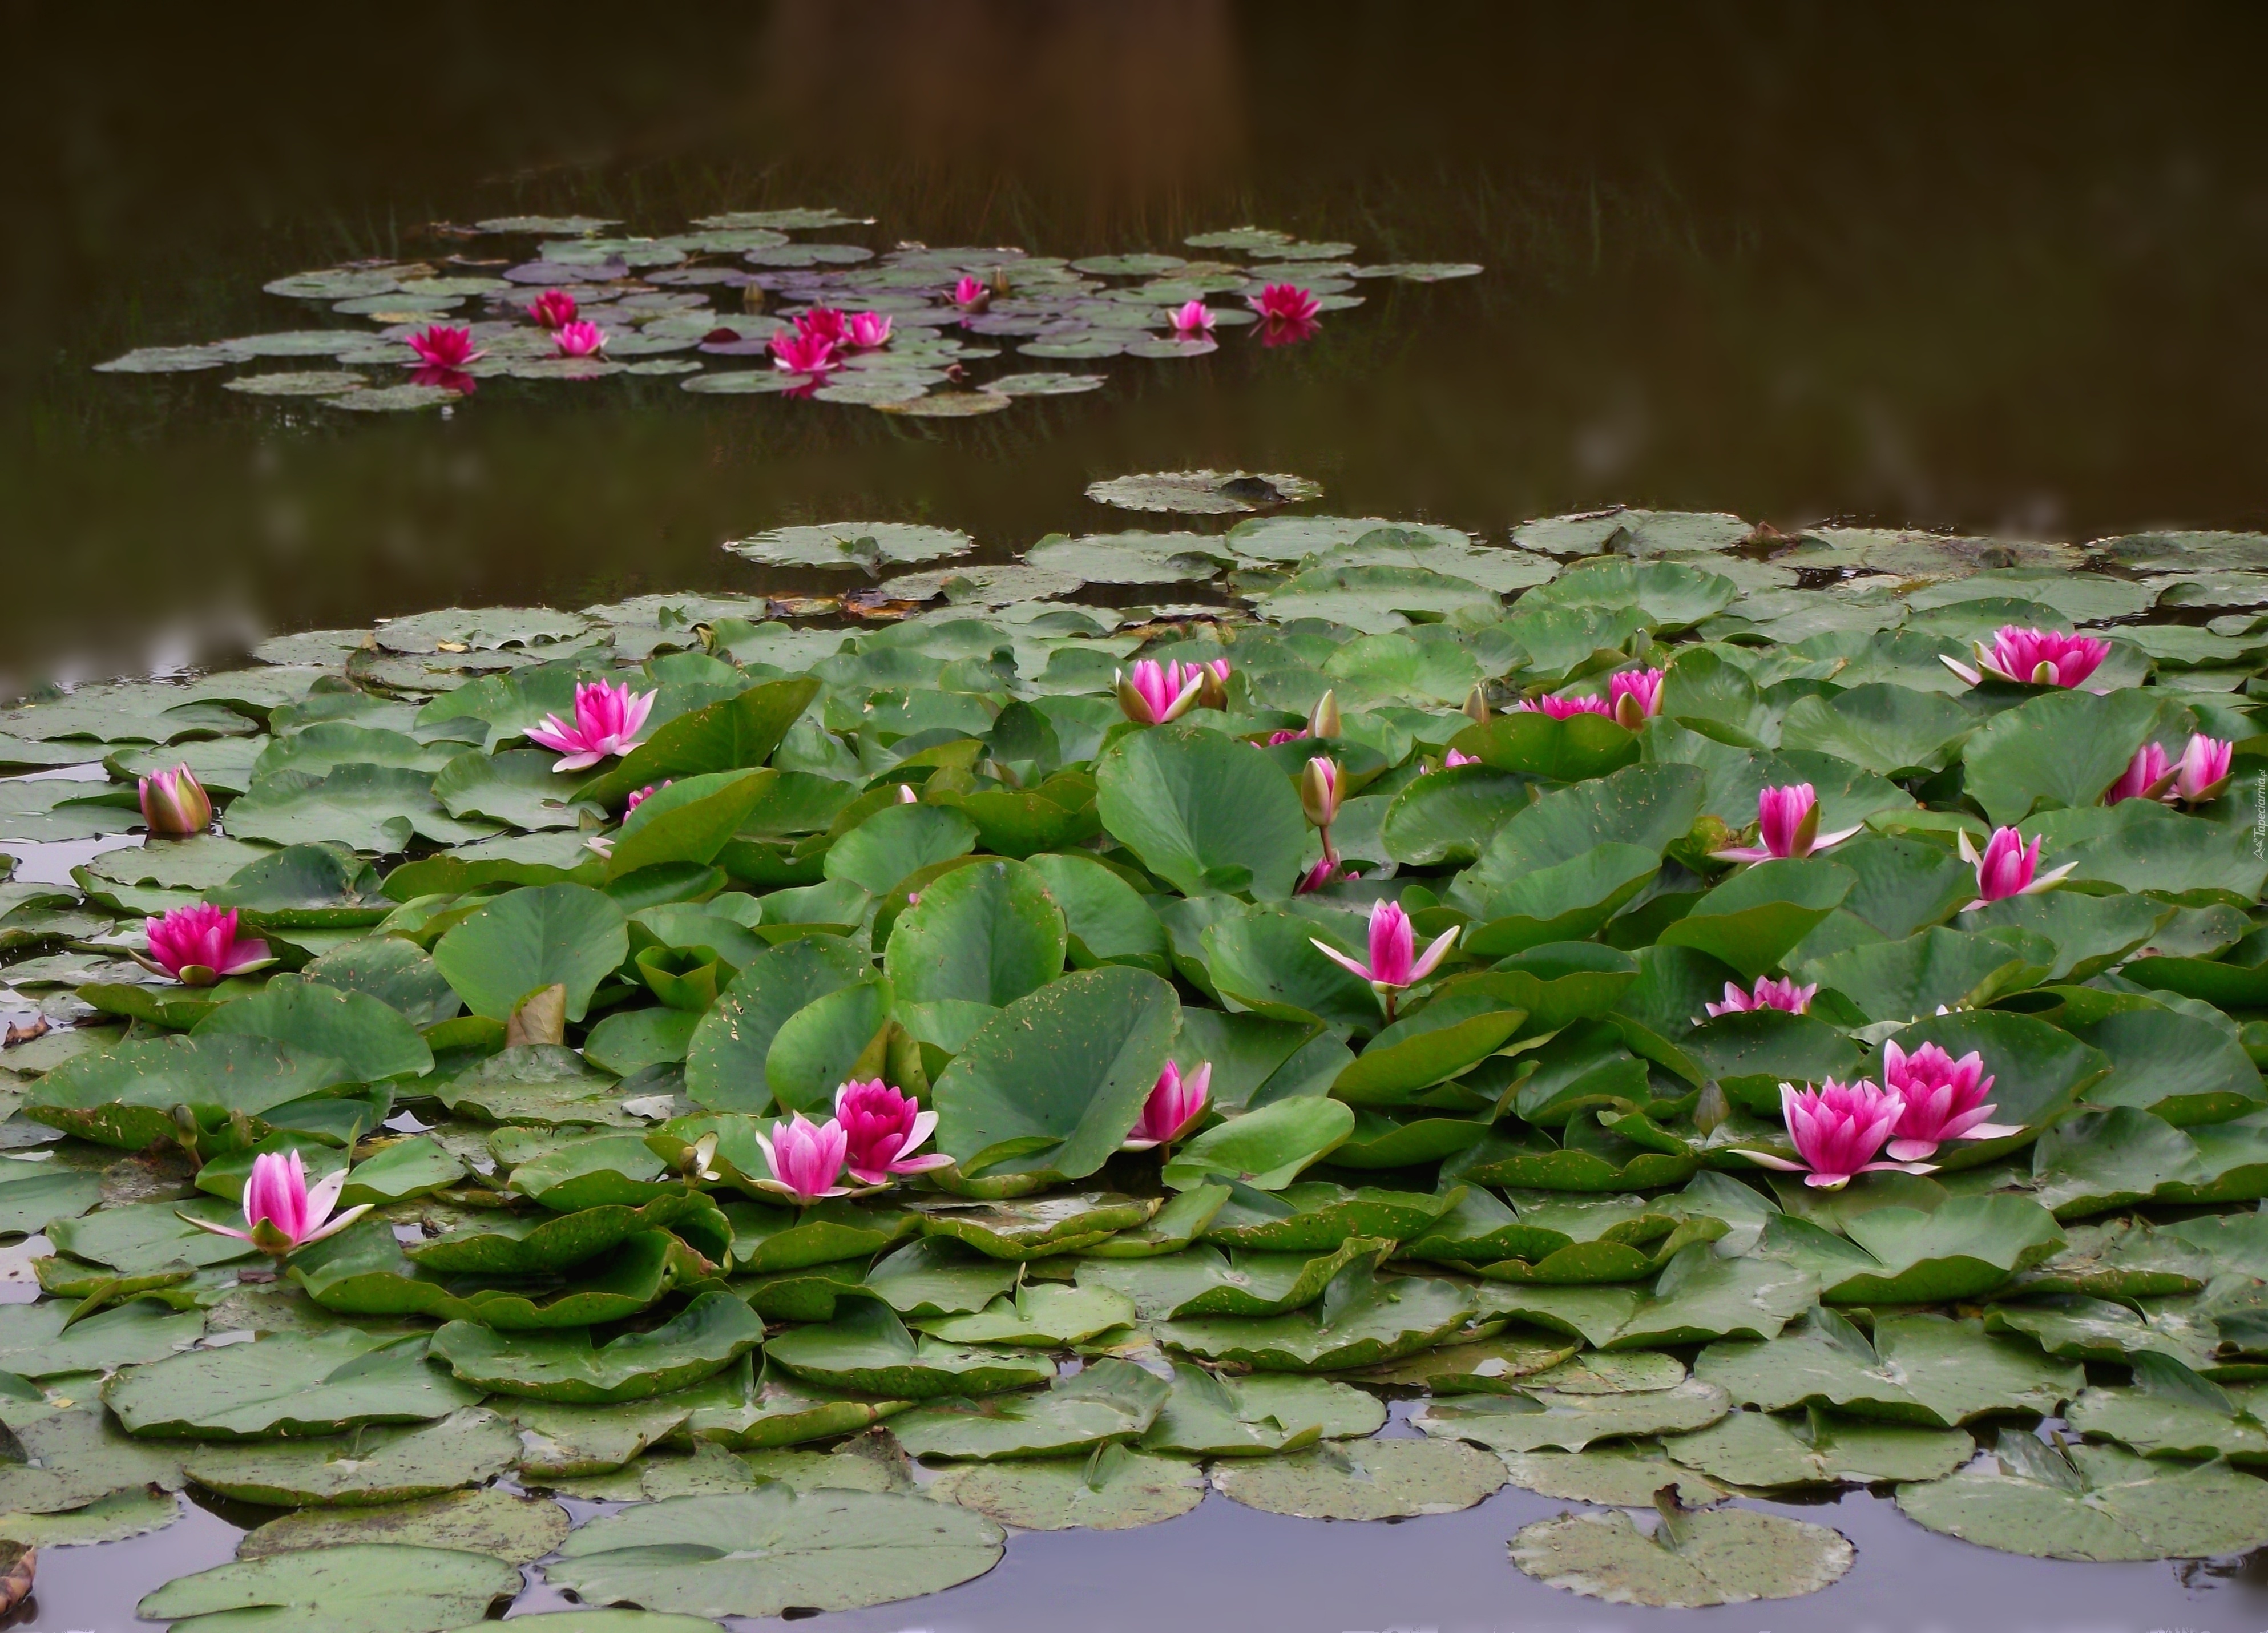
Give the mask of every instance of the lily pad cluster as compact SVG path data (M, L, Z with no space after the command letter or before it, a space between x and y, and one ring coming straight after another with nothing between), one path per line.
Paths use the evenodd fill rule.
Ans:
M988 1570L1020 1528L1141 1526L1220 1497L1287 1515L1367 1520L1467 1508L1510 1483L1580 1506L1512 1538L1506 1568L1608 1600L1683 1606L1815 1591L1852 1563L1834 1531L1739 1505L1748 1495L1888 1488L1914 1523L1997 1549L2083 1560L2220 1556L2268 1543L2268 996L2255 615L2268 537L2046 546L1831 530L1790 540L1727 517L1623 511L1528 524L1501 547L1440 527L1268 515L1216 535L1084 541L1078 558L1237 564L1256 613L1151 620L1060 603L949 604L865 632L791 626L754 598L659 597L588 610L460 609L272 643L251 669L33 700L0 717L8 766L79 775L0 781L8 841L111 840L69 886L0 886L0 955L17 1007L0 1142L0 1222L40 1241L38 1302L0 1307L0 1538L93 1544L171 1524L185 1490L275 1509L233 1563L166 1585L142 1613L217 1629L260 1606L341 1628L462 1628L520 1590L522 1564L588 1605L700 1619L909 1599ZM1991 1120L1941 1135L1926 1159L1830 1171L1783 1121L1784 1094L1910 1075L1933 1048L1990 1077ZM2106 645L2080 687L1954 672L2004 625L2088 629ZM909 1138L856 1177L806 1164L854 1083L920 1109ZM767 559L937 560L956 536L869 524L764 535ZM2205 737L2234 746L2218 790L2106 799L2143 753ZM135 779L186 763L217 813L206 831L145 835ZM1763 861L1735 861L1765 791L1808 785L1820 819ZM2014 828L2057 889L2002 892L1969 849ZM283 1165L324 1204L286 1231L239 1234ZM173 977L144 922L188 911L220 939ZM622 1505L576 1527L547 1492ZM1401 1396L1423 1438L1373 1438Z
M872 248L843 239L801 236L873 225L829 209L722 213L663 237L624 235L622 222L582 217L509 217L442 230L465 244L457 254L416 261L364 261L278 276L262 289L321 317L315 324L208 342L143 347L94 366L125 374L238 370L224 386L251 396L312 400L342 411L404 411L453 404L493 378L572 383L618 376L668 376L697 393L783 394L920 417L961 417L999 411L1021 398L1085 394L1108 382L1090 365L1105 358L1185 359L1218 350L1216 333L1250 325L1260 344L1277 346L1312 339L1324 314L1361 305L1360 281L1427 283L1479 274L1469 263L1357 262L1352 244L1305 242L1269 228L1196 234L1176 254L1113 254L1069 259L1004 246Z

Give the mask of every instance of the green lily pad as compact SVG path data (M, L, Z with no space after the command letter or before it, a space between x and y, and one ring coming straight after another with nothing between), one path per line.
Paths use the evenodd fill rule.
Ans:
M495 1601L511 1598L522 1587L519 1570L503 1561L453 1549L380 1543L354 1543L327 1549L290 1552L228 1563L173 1581L140 1600L136 1614L199 1633L226 1633L283 1618L343 1633L432 1633L481 1618Z
M2265 1393L2261 1386L2220 1385L2205 1379L2176 1357L2152 1349L2132 1357L2136 1386L2130 1388L2096 1387L2082 1391L2066 1414L2073 1430L2090 1437L2112 1439L2146 1457L2189 1459L2219 1457L2241 1465L2268 1464L2268 1428L2257 1415Z
M1116 967L1072 973L1008 1006L978 1030L932 1089L939 1118L937 1145L972 1175L1052 1172L1075 1181L1096 1171L1131 1129L1163 1064L1179 1021L1180 1004L1167 983L1144 971Z
M1291 783L1263 755L1223 733L1185 723L1127 733L1096 761L1097 805L1104 827L1134 850L1150 869L1191 897L1210 890L1250 893L1265 901L1289 895L1307 844L1307 825Z
M604 1344L594 1344L588 1331L505 1335L462 1320L451 1321L433 1335L433 1353L462 1379L502 1394L589 1404L644 1399L689 1386L720 1372L762 1341L762 1322L744 1302L726 1292L703 1292L672 1320L647 1332L626 1334Z
M1344 1144L1356 1127L1356 1113L1339 1100L1302 1098L1282 1100L1231 1119L1203 1133L1168 1158L1160 1173L1165 1185L1182 1191L1219 1181L1233 1181L1257 1191L1278 1190L1290 1184L1302 1171Z
M1524 1527L1510 1542L1513 1562L1526 1574L1550 1585L1612 1603L1685 1608L1798 1597L1820 1591L1841 1578L1853 1563L1856 1550L1838 1532L1807 1522L1742 1509L1723 1508L1667 1517L1650 1536L1623 1512L1571 1514Z
M1211 1488L1204 1474L1183 1459L1144 1455L1113 1446L1094 1456L964 1465L947 1471L927 1487L925 1493L1025 1530L1123 1530L1174 1519L1197 1507Z
M427 1363L424 1337L401 1340L342 1328L308 1336L281 1335L251 1343L188 1352L114 1373L102 1387L102 1399L129 1431L137 1436L233 1440L285 1435L334 1435L368 1424L413 1423L441 1417L477 1401L481 1395Z
M1805 1419L1785 1419L1757 1412L1742 1410L1699 1431L1666 1438L1663 1448L1673 1460L1734 1485L1758 1488L1888 1481L1923 1481L1941 1478L1969 1460L1976 1448L1969 1434L1960 1431L1835 1420L1815 1411Z
M417 1500L367 1506L307 1509L271 1519L247 1534L238 1544L238 1558L251 1559L281 1553L326 1549L370 1541L451 1549L489 1556L515 1565L528 1564L555 1549L571 1528L569 1515L556 1503L489 1488L446 1492Z
M1211 1476L1216 1490L1245 1506L1297 1518L1372 1520L1453 1512L1472 1507L1502 1487L1508 1475L1501 1459L1453 1442L1386 1438L1322 1446L1279 1457L1223 1460Z
M2268 1133L2242 1120L2184 1131L2148 1113L2121 1106L2107 1111L2084 1111L2046 1130L2035 1148L2032 1176L2036 1199L2063 1220L2085 1217L2140 1201L2191 1203L2246 1200L2268 1195Z
M1018 1285L1020 1262L982 1254L950 1236L934 1236L910 1242L874 1263L864 1276L860 1285L904 1317L918 1319L975 1313Z
M373 1504L413 1500L484 1481L514 1465L520 1450L519 1437L504 1421L488 1410L473 1409L427 1425L367 1431L352 1437L276 1443L244 1443L196 1447L183 1460L184 1471L195 1483L225 1496L277 1506Z
M933 1593L982 1575L999 1561L1004 1539L997 1525L972 1512L909 1495L835 1490L798 1494L780 1482L746 1494L673 1498L596 1519L572 1534L544 1576L588 1603L634 1603L651 1609L703 1615L772 1616L788 1608L847 1609Z
M1055 1375L1049 1361L1008 1350L976 1349L926 1337L916 1340L893 1309L877 1298L843 1299L831 1323L803 1327L775 1337L766 1349L770 1360L808 1382L890 1398L923 1400L957 1395L981 1395L1044 1383Z
M1550 1448L1580 1453L1596 1439L1682 1432L1702 1428L1723 1418L1729 1408L1725 1391L1698 1379L1685 1379L1670 1388L1609 1394L1566 1394L1530 1387L1499 1394L1475 1394L1430 1401L1411 1419L1428 1436L1471 1441L1502 1452L1525 1453Z
M946 528L905 523L846 522L784 527L725 543L725 549L750 561L774 566L827 566L865 567L871 572L882 564L928 561L966 554L974 545L968 534Z
M492 1280L474 1276L447 1277L410 1263L383 1224L372 1221L299 1251L290 1273L319 1307L349 1314L379 1316L423 1315L513 1332L580 1327L593 1322L627 1320L652 1306L678 1283L698 1273L682 1245L666 1232L649 1231L629 1237L602 1255L579 1262L571 1276Z
M158 1360L196 1342L204 1333L204 1317L199 1313L173 1311L155 1300L137 1299L94 1314L65 1328L72 1311L64 1304L54 1301L0 1306L0 1369L30 1379L72 1372L97 1372Z
M1144 1225L1159 1209L1156 1201L1100 1191L994 1203L951 1201L921 1204L917 1210L924 1235L952 1237L990 1258L1019 1262L1081 1250L1119 1231Z
M1052 1347L1079 1343L1136 1320L1134 1300L1107 1287L1070 1287L1054 1284L1030 1284L995 1300L983 1310L968 1314L928 1318L917 1324L924 1334L954 1343L1029 1345Z
M687 1092L696 1103L718 1111L758 1113L769 1109L773 1099L764 1070L771 1046L785 1022L806 1005L873 973L869 959L837 937L807 936L785 942L748 963L702 1019L689 1043L686 1062Z
M1482 1290L1484 1313L1513 1315L1549 1329L1576 1334L1596 1348L1616 1350L1658 1348L1734 1335L1768 1339L1815 1301L1817 1283L1809 1272L1764 1258L1719 1258L1705 1244L1695 1243L1675 1254L1648 1292L1625 1286L1558 1286L1491 1283Z
M1130 1261L1085 1261L1077 1269L1080 1285L1111 1290L1128 1298L1143 1321L1216 1316L1257 1317L1282 1314L1315 1302L1342 1269L1359 1260L1374 1263L1392 1249L1390 1241L1352 1237L1328 1254L1238 1253L1230 1257L1203 1243L1172 1255Z
M681 1400L706 1389L731 1397L711 1404L697 1404L685 1422L685 1434L696 1441L714 1441L740 1449L781 1447L853 1433L909 1408L909 1401L870 1398L812 1385L768 1364L752 1375L745 1366L679 1396Z
M2141 1458L2113 1446L2080 1445L2058 1450L2021 1432L2003 1434L1997 1455L1938 1481L1906 1485L1896 1493L1900 1511L1926 1528L1991 1548L2037 1557L2098 1561L2198 1557L2244 1553L2268 1540L2268 1497L2257 1481L2218 1461L2188 1467Z
M168 1526L180 1516L181 1504L177 1494L143 1490L116 1491L74 1512L50 1514L15 1513L0 1517L0 1538L39 1548L83 1546L122 1541Z
M106 1052L76 1056L46 1074L26 1098L21 1114L86 1139L127 1150L139 1150L179 1135L172 1110L186 1105L205 1129L226 1125L235 1113L254 1120L256 1137L268 1132L261 1114L344 1083L338 1063L261 1038L227 1034L200 1037L168 1036L127 1042Z
M755 1399L758 1387L750 1357L745 1357L722 1372L687 1388L649 1399L598 1405L557 1402L529 1397L497 1396L495 1409L508 1416L522 1431L522 1474L539 1480L602 1473L620 1467L665 1438L686 1439L691 1420L701 1414L736 1414ZM708 1438L731 1442L730 1429L712 1423L717 1432ZM867 1419L846 1422L845 1429L863 1427Z
M1644 1508L1652 1504L1655 1493L1665 1487L1674 1488L1683 1506L1704 1507L1720 1500L1727 1493L1706 1477L1672 1463L1655 1446L1616 1442L1578 1453L1502 1453L1512 1485L1557 1499L1626 1508Z
M1455 1187L1440 1194L1394 1191L1369 1186L1352 1190L1324 1181L1300 1181L1271 1194L1235 1184L1202 1239L1236 1248L1312 1254L1334 1252L1354 1236L1403 1240L1420 1236L1460 1201Z
M1380 1278L1368 1262L1357 1262L1338 1272L1313 1307L1266 1318L1211 1317L1167 1321L1156 1328L1160 1341L1210 1360L1231 1362L1266 1372L1310 1372L1370 1366L1430 1347L1461 1328L1474 1313L1473 1296L1463 1287L1435 1277Z
M1168 1382L1130 1363L1108 1357L1093 1362L1077 1374L1057 1379L1044 1391L993 1396L982 1400L949 1400L921 1405L891 1421L891 1431L909 1455L977 1460L1069 1455L1132 1439L1149 1428L1169 1394Z
M442 937L432 951L436 964L474 1014L506 1020L527 996L556 983L565 987L567 1019L581 1020L599 982L625 961L629 950L622 911L605 894L585 886L562 884L518 888L497 898Z
M1766 1342L1726 1341L1710 1345L1695 1362L1695 1375L1725 1388L1738 1403L1775 1411L1800 1406L1831 1406L1845 1412L1894 1423L1944 1428L2010 1411L2051 1416L2084 1386L2083 1368L2043 1357L2037 1346L2022 1339L1988 1334L1979 1324L1924 1313L1881 1317L1870 1340L1837 1313L1823 1308L1811 1312L1804 1323Z
M143 1491L152 1486L176 1492L184 1483L179 1448L134 1440L90 1401L85 1409L58 1410L33 1419L11 1401L11 1431L24 1449L26 1462L0 1464L0 1504L12 1513L45 1515L76 1511L114 1494Z
M1351 1386L1313 1378L1263 1374L1234 1380L1219 1378L1198 1366L1176 1366L1170 1395L1139 1445L1145 1450L1202 1457L1262 1457L1301 1450L1323 1439L1366 1438L1384 1423L1385 1408L1372 1395Z
M1525 1379L1553 1370L1581 1351L1580 1341L1524 1333L1511 1333L1471 1342L1448 1344L1355 1374L1366 1382L1424 1389L1434 1395L1504 1393L1522 1387Z
M73 1219L89 1211L101 1198L101 1182L96 1174L25 1162L0 1162L0 1235L18 1236L38 1232L53 1221Z

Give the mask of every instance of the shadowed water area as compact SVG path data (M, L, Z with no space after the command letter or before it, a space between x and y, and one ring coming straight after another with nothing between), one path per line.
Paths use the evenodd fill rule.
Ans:
M1201 468L1291 474L1321 486L1308 512L1440 524L1498 547L1522 521L1616 504L1732 515L1793 534L1834 523L2079 543L2157 529L2263 529L2268 171L2253 79L2268 20L2234 6L1825 13L1796 5L1668 14L1638 7L1401 6L784 0L736 7L390 8L357 26L292 7L137 21L10 7L18 53L4 267L14 319L0 336L0 684L233 665L262 639L451 607L581 607L659 592L837 595L898 572L765 565L719 548L768 530L853 518L966 533L953 569L1012 563L1043 536L1174 528L1217 536L1243 518L1112 510L1086 490L1129 474ZM983 366L1101 374L1101 386L959 421L768 394L701 393L664 372L578 380L490 378L446 409L372 415L223 389L225 377L334 364L306 356L188 373L96 373L121 354L308 327L379 327L261 287L287 274L367 260L493 277L551 235L460 232L489 217L591 216L626 236L680 233L703 217L809 208L873 222L792 234L890 254L909 246L1012 246L1034 256L1212 255L1189 238L1255 223L1372 263L1478 263L1476 277L1364 280L1297 345L1229 327L1203 356L1005 357ZM1506 1540L1572 1504L1508 1485L1462 1511L1374 1523L1292 1519L1211 1494L1180 1518L1129 1531L1012 1532L999 1565L939 1594L858 1610L725 1625L879 1633L1644 1629L2238 1629L2268 1621L2261 1559L2061 1564L1970 1546L1905 1519L1881 1488L1736 1505L1835 1526L1857 1549L1847 1575L1807 1597L1703 1610L1637 1609L1563 1593L1514 1569ZM41 1550L36 1604L6 1624L48 1633L129 1629L144 1594L233 1557L241 1534L279 1512L191 1490L174 1524L122 1541ZM1087 584L1074 599L1106 608L1229 599L1210 566L1179 581ZM61 883L85 852L29 840L23 878ZM33 1240L0 1251L0 1300L31 1300ZM534 1565L513 1616L574 1604ZM767 358L670 353L708 370L768 367ZM719 287L719 321L770 330ZM1403 1389L1382 1435L1416 1439ZM622 1505L569 1498L578 1522Z

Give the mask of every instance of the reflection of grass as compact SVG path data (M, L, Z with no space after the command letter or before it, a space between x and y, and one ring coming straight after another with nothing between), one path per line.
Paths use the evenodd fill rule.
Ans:
M230 584L274 622L361 622L373 608L610 592L625 573L647 585L745 582L715 542L784 519L930 515L1006 547L1052 528L1123 525L1077 497L1094 476L1197 464L1297 470L1326 481L1329 505L1484 526L1609 499L1728 508L1787 524L1824 512L2090 533L2167 519L2258 522L2260 277L2268 248L2236 20L2182 34L2151 17L2064 18L2051 35L1999 17L1783 18L1761 40L1702 16L1477 11L1451 28L1388 29L1378 12L1256 9L1205 33L1201 91L1169 86L1202 141L1160 138L1095 180L1093 133L1140 128L1110 107L1075 130L1082 99L980 52L933 57L942 97L914 99L924 40L894 36L887 71L813 76L821 100L794 111L728 33L699 43L642 28L603 53L608 77L523 33L453 25L451 75L410 74L377 41L329 55L320 80L270 84L253 146L222 124L194 155L158 138L193 92L203 119L232 70L145 38L49 91L58 129L133 136L126 162L73 171L11 234L25 295L0 471L0 539L64 607L12 614L6 632L31 652L146 619L135 605L190 604ZM1107 393L946 427L814 405L693 398L667 379L550 388L492 383L451 423L379 423L232 397L208 378L96 377L85 365L128 347L291 326L307 314L257 291L268 276L353 255L446 254L414 224L518 209L586 210L663 231L708 210L814 202L875 214L874 243L1003 241L1065 254L1174 244L1186 232L1251 218L1360 243L1363 257L1479 260L1488 276L1431 290L1374 284L1311 346L1263 355L1241 335L1199 364L1112 364ZM585 151L611 160L524 167L533 157Z

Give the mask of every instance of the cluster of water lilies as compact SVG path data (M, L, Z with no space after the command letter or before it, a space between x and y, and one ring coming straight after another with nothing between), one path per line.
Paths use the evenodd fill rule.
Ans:
M1771 1152L1743 1148L1742 1154L1761 1166L1803 1174L1808 1187L1838 1189L1861 1173L1894 1170L1920 1175L1936 1170L1926 1159L1949 1141L2001 1139L2023 1133L2021 1127L1997 1125L1985 1121L1997 1107L1984 1100L1996 1079L1985 1073L1981 1053L1973 1050L1956 1059L1935 1043L1924 1042L1909 1055L1893 1039L1883 1046L1883 1084L1865 1080L1845 1084L1829 1078L1815 1089L1781 1085L1782 1116L1798 1157L1793 1161ZM1876 1160L1887 1146L1889 1160Z

